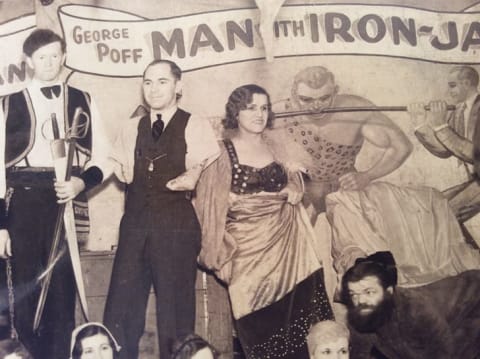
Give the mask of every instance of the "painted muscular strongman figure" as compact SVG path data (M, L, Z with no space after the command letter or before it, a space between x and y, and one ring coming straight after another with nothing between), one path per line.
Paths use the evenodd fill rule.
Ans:
M337 273L341 274L352 265L356 258L365 256L379 250L390 250L398 260L401 285L423 284L478 267L480 260L479 253L466 245L456 218L446 199L439 191L425 186L417 187L396 186L384 181L374 181L396 170L408 156L412 147L406 136L390 119L380 112L370 111L345 112L310 114L298 120L291 119L286 124L286 135L294 141L291 152L302 158L306 174L306 200L312 204L314 209L314 221L320 212L326 211L326 215L332 230L332 255ZM372 103L363 98L352 95L338 94L333 74L323 67L318 66L304 69L296 75L292 91L292 101L302 110L318 111L325 108L372 107ZM367 170L359 171L354 167L357 156L366 141L378 149L378 155L367 164Z
M325 196L329 193L339 189L348 190L360 190L366 187L371 181L384 176L397 169L410 154L412 147L411 143L405 135L387 116L380 112L340 112L336 113L312 114L296 120L288 120L287 131L297 143L301 144L308 159L305 165L308 176L306 183L306 191L305 200L313 205L315 212L314 221L317 215L325 210ZM361 97L347 94L338 94L338 90L333 73L320 65L303 69L295 76L292 88L292 101L295 108L301 110L319 111L331 107L352 107L373 106L371 102ZM383 154L371 167L364 171L357 171L354 166L357 155L366 141L379 148Z

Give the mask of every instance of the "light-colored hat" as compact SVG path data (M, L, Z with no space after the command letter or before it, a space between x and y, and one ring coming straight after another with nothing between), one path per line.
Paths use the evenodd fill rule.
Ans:
M73 351L78 334L84 329L91 326L94 327L98 327L103 329L114 344L114 348L113 349L117 352L121 351L121 347L116 340L108 328L103 325L102 323L96 322L87 322L77 327L73 330L71 338L70 353L70 359L74 358L73 357Z

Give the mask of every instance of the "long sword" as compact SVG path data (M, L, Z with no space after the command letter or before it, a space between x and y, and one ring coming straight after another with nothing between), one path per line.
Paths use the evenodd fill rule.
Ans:
M43 312L54 267L62 253L57 253L64 227L77 289L84 316L88 321L88 309L83 279L82 275L80 258L74 221L72 201L59 205L59 210L57 216L54 233L54 237L47 264L47 269L39 276L39 280L42 280L41 291L37 305L33 326L34 332L38 329ZM52 113L52 126L54 139L51 143L52 155L54 159L56 178L64 178L66 182L71 179L72 170L75 147L75 132L78 127L79 119L83 112L81 108L77 108L75 112L69 136L67 136L68 148L67 157L65 154L65 140L59 138L58 124Z

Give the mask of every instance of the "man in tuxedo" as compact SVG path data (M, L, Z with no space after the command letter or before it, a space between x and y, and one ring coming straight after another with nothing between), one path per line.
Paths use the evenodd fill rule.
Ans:
M444 195L449 199L449 203L461 224L475 215L480 211L480 183L474 169L474 152L480 152L473 150L480 145L480 97L478 90L479 74L472 66L456 66L450 70L448 77L448 92L456 108L452 113L447 113L447 105L445 101L431 101L428 114L424 109L424 104L415 104L409 105L409 111L417 125L415 129L415 136L429 152L438 157L443 158L456 157L459 164L466 173L469 180L444 191Z
M51 249L59 203L64 203L74 198L80 193L101 182L104 177L100 168L105 162L108 149L108 140L104 135L95 103L89 94L63 83L60 78L65 58L65 41L48 29L37 29L28 36L23 45L23 49L28 65L34 70L32 82L24 90L4 97L0 105L0 122L2 126L0 133L0 257L12 256L15 293L15 323L20 339L35 358L67 358L69 354L69 336L75 325L75 282L67 248L60 249L63 253L54 268L42 319L37 332L33 332L34 317L40 291L38 277L46 268L49 255ZM91 121L84 137L78 140L73 171L75 175L68 181L55 181L54 162L51 154L50 139L45 134L52 131L51 119L56 117L60 138L71 129L74 112L79 107L90 116ZM61 246L65 246L65 242L61 240ZM8 216L6 209L8 201Z

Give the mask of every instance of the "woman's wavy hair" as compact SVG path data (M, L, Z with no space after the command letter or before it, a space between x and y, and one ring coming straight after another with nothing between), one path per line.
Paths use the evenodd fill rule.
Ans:
M271 109L271 103L270 96L264 88L254 84L248 84L237 88L231 93L225 106L225 118L221 121L225 129L234 129L238 128L238 116L241 110L245 110L252 101L254 93L255 94L267 95L268 111L267 128L271 128L273 124L274 114Z

